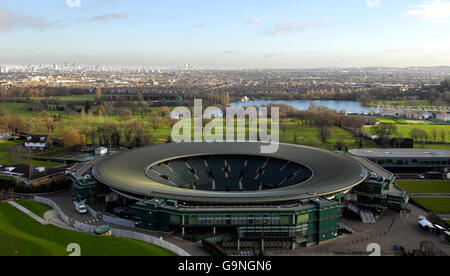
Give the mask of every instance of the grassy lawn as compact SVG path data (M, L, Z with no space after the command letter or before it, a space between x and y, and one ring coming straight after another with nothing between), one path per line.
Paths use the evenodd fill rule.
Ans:
M438 130L438 132L436 142L441 142L441 138L440 133L443 129L446 133L446 137L445 141L446 143L450 143L450 125L424 125L416 124L418 125L408 124L397 124L398 134L400 136L404 138L411 138L410 135L411 130L415 128L425 130L428 134L429 136L428 141L433 142L434 139L432 135L432 130ZM365 129L367 132L372 133L370 129L374 127L372 126L367 126Z
M392 118L376 118L374 119L380 122L380 123L393 124L405 124L405 122L404 121Z
M174 256L174 254L166 250L153 245L138 241L129 239L113 237L95 236L89 234L65 230L52 225L43 226L7 203L4 203L0 205L0 256L67 256L71 253L66 252L67 245L74 243L78 243L81 248L81 256Z
M29 98L32 100L44 100L55 99L59 101L66 102L79 101L77 102L86 101L94 101L96 96L95 94L88 94L86 95L73 95L69 96L49 97L39 97Z
M432 210L437 213L446 214L450 213L450 198L413 198L414 200L423 206L427 208Z
M397 101L387 100L385 101L377 100L369 103L368 106L373 106L375 107L379 105L387 105L400 106L398 105L405 106L430 106L431 104L429 101L425 100L409 100Z
M450 145L448 144L414 144L414 148L423 149L445 149L450 150Z
M35 214L43 218L44 218L44 214L48 211L52 209L52 208L44 204L38 202L27 200L16 200L16 204L17 203L22 206L29 210Z
M410 180L399 180L395 182L409 193L450 193L450 181L432 180L416 180L418 181L413 180L409 181Z

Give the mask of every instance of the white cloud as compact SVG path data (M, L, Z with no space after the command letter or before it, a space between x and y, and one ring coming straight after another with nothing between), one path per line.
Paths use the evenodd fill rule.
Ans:
M381 7L381 0L366 0L367 6L370 8L377 8Z
M25 16L17 14L13 11L4 9L0 9L0 32L7 32L17 28L28 28L35 29L41 31L45 30L52 27L61 26L60 20L49 21L45 19L39 17Z
M246 22L246 25L250 25L255 24L262 22L262 19L258 18L254 18L256 19L252 19Z
M203 24L197 24L192 27L195 29L201 29L205 28L205 25Z
M425 1L423 4L414 6L410 10L406 12L406 15L414 16L418 17L422 19L442 19L450 17L450 1L433 0L435 1Z
M292 22L288 22L290 23L283 24L279 24L274 26L269 30L268 30L265 32L267 36L268 35L273 36L283 34L289 32L295 32L304 30L307 26L308 25L304 23Z
M227 50L221 53L227 55L232 54L236 54L239 52L235 50Z
M128 16L121 12L116 12L118 13L109 13L96 16L91 18L90 21L93 22L102 22L104 23L113 20L119 19L123 19L127 17Z

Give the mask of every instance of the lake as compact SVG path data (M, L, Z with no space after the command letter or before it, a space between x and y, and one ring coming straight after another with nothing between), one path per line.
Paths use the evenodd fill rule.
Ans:
M352 101L346 101L324 100L254 100L256 101L243 102L239 102L231 103L231 106L235 108L237 107L256 106L263 106L271 104L284 104L292 106L300 110L308 110L311 104L313 103L317 105L326 107L340 112L345 110L348 113L368 114L372 112L377 110L377 108L363 106L360 102Z

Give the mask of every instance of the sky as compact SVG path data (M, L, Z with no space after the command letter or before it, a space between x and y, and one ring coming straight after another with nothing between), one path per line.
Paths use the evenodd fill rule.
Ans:
M66 62L89 65L105 65L159 67L178 67L188 63L200 68L303 68L389 66L397 67L420 66L450 66L450 0L36 0L0 0L0 65L13 64L62 64Z

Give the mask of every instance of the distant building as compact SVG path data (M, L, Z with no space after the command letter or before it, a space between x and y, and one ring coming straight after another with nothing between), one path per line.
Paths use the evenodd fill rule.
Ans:
M436 149L355 149L350 151L351 155L365 158L386 169L392 172L418 172L439 171L443 171L450 166L450 150Z
M44 150L46 149L53 144L53 142L50 136L51 135L28 135L24 144L25 147L29 149L36 150Z
M65 179L65 174L66 166L50 167L37 166L33 166L25 164L18 164L14 165L0 165L0 176L3 176L15 178L20 182L29 185L34 186L45 185L55 181L59 181Z
M3 133L0 137L0 141L8 141L12 137L10 133Z

